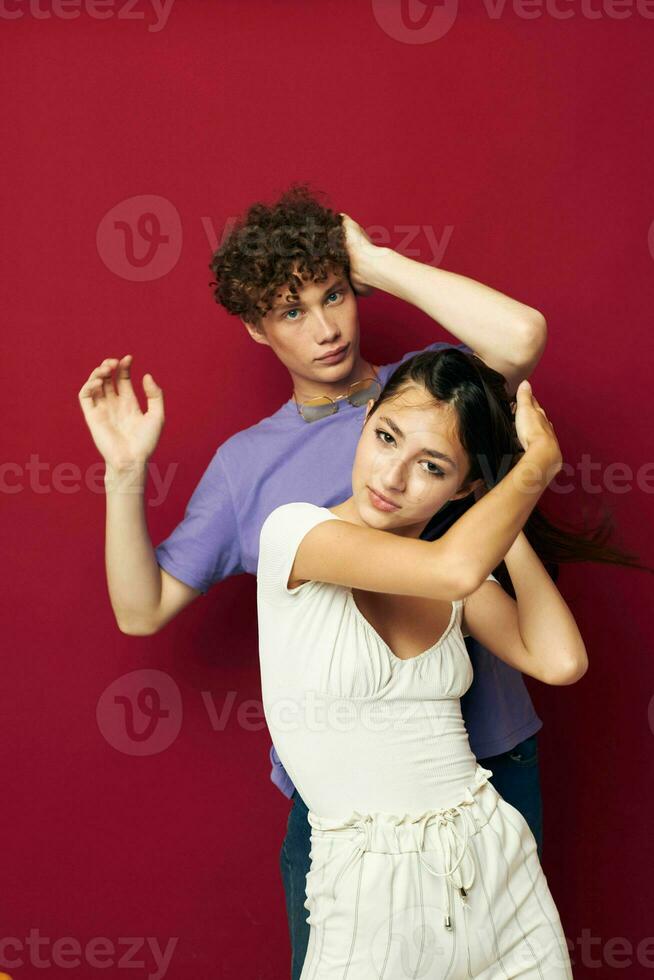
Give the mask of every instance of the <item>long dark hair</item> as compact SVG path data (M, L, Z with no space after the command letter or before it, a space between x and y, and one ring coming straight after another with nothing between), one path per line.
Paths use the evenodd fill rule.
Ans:
M516 400L507 395L505 377L487 365L475 355L456 348L444 348L437 351L422 352L402 363L387 380L368 419L387 401L411 384L422 386L434 399L451 405L457 414L459 439L469 459L470 467L463 484L481 479L488 488L493 487L516 463L524 452L517 436L512 408ZM611 512L605 512L597 524L578 527L550 520L537 506L523 528L527 538L554 578L558 563L588 561L627 566L654 571L640 563L637 556L609 544L614 528ZM424 536L438 537L475 501L472 493L467 497L450 503L432 519L426 530L437 529L438 533ZM496 574L504 586L511 587L508 574L503 562Z

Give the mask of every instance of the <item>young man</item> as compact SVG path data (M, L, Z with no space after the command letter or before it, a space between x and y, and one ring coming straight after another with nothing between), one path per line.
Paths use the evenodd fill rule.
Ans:
M539 361L546 339L545 320L539 312L466 277L421 264L386 247L375 246L356 222L321 205L305 186L294 186L273 205L254 204L220 247L212 260L216 300L230 313L240 316L254 342L270 347L289 373L289 399L271 416L234 435L219 447L188 502L183 521L153 550L144 516L143 493L148 461L157 444L164 418L162 392L148 373L142 378L149 409L141 413L130 379L131 358L109 359L93 371L78 396L94 440L107 463L105 480L107 500L106 563L110 599L120 630L131 635L152 635L218 581L243 572L256 573L260 529L267 515L279 505L299 499L330 507L349 496L352 464L368 398L374 397L399 362L375 367L360 351L357 297L377 288L417 306L505 376L511 394ZM474 754L492 773L499 794L523 813L541 847L541 807L535 734L541 726L520 674L468 639L475 680L461 704ZM307 811L271 745L272 781L293 803L280 859L293 952L292 977L300 976L309 934L304 904L310 845ZM438 537L461 511L461 501L430 523L422 537ZM112 370L117 367L117 392L113 391Z

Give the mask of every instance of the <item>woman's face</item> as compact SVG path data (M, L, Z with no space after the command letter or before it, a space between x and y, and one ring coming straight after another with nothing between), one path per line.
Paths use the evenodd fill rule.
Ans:
M465 496L472 488L462 485L469 468L468 458L459 440L456 412L450 405L436 401L423 387L412 384L382 403L368 418L363 428L355 456L352 479L353 492L352 503L362 523L379 529L390 530L409 536L418 536L434 514L450 500Z

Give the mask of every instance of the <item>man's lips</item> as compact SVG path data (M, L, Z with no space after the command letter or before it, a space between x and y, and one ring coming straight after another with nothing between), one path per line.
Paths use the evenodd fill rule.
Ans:
M369 486L367 486L372 504L378 509L386 512L390 512L399 509L399 505L390 500Z
M345 352L349 348L349 343L348 343L318 358L315 360L323 360L332 358L337 356Z

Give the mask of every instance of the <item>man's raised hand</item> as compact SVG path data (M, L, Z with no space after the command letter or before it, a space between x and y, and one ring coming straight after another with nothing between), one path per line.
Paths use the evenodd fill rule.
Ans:
M81 409L95 444L108 466L116 472L129 470L136 466L144 465L155 450L165 421L163 393L150 374L143 375L142 384L147 400L147 411L142 412L130 379L131 355L125 355L122 359L108 358L93 370L78 394ZM117 391L114 387L113 370L116 369Z
M375 245L362 227L346 213L340 213L345 237L345 241L350 267L350 281L355 292L359 295L368 295L373 292L373 288L366 280L366 266L371 262L378 251L378 246Z

